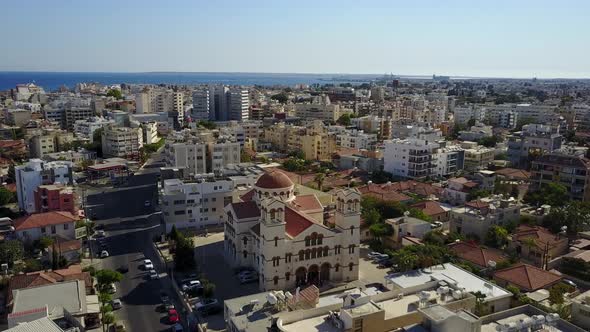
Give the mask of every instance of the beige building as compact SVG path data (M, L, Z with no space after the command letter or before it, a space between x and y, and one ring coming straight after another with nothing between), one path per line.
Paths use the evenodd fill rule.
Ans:
M284 152L297 151L302 151L306 160L331 160L333 154L336 150L336 139L335 135L328 133L327 129L321 121L315 121L309 127L286 125L282 123L269 127L265 128L264 133L264 140L272 144L277 149Z
M139 157L140 148L143 147L143 134L141 128L131 128L125 127L105 126L102 136L102 148L104 156L113 157L118 157L130 159L135 159Z
M214 141L201 137L201 139L192 138L184 142L176 142L166 143L165 150L165 154L167 165L174 167L182 167L188 170L185 174L190 175L203 174L224 168L225 166L239 164L241 160L241 148L239 142L223 141Z
M350 281L358 279L360 232L360 193L355 189L340 190L336 195L336 210L334 227L328 227L323 218L323 206L314 194L296 196L294 183L283 173L278 170L261 175L250 193L241 197L244 201L226 205L225 239L224 244L226 261L232 266L246 266L254 268L259 276L259 286L260 290L281 289L290 289L311 284L319 285L333 281Z
M332 121L336 121L343 114L348 113L352 113L352 110L347 110L341 109L340 105L331 103L329 97L325 95L315 97L311 103L301 104L295 104L295 116L296 116L302 119L314 119Z
M467 171L475 171L483 169L487 169L488 165L492 163L494 159L494 149L481 146L474 142L461 142L461 147L465 149L464 152L464 169Z
M74 138L73 133L62 130L56 130L48 129L42 131L42 134L31 137L30 142L30 151L31 157L40 158L48 154L56 152L62 149L67 143L71 143Z

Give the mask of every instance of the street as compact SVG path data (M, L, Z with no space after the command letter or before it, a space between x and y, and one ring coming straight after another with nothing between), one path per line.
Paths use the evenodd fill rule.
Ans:
M177 308L181 307L173 291L165 268L158 259L158 254L151 244L152 238L160 233L159 227L155 227L136 231L128 231L124 230L108 232L106 241L110 257L102 259L102 268L116 270L122 267L127 267L128 271L121 282L117 284L117 290L113 297L121 299L123 303L123 307L115 312L117 319L124 324L128 331L164 331L170 329L170 325L166 321L166 313L159 312L158 308L161 303L160 294L165 291L174 302ZM150 259L161 276L159 280L148 280L147 272L142 269L142 262L145 258Z

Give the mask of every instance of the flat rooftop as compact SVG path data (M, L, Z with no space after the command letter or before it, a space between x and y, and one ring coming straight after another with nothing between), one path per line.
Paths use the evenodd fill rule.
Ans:
M522 320L527 319L531 319L531 315L525 313L521 313L495 321L485 324L482 324L481 328L481 332L497 332L496 326L507 324L520 322ZM572 330L567 329L563 329L558 326L552 326L552 329L544 329L540 331L548 331L559 332L563 331L566 332Z
M393 274L386 277L390 282L402 289L417 286L432 281L444 281L452 285L455 285L460 288L464 288L468 292L481 292L486 295L486 300L491 300L506 296L512 296L511 293L493 284L450 263L433 266L429 268L400 273Z

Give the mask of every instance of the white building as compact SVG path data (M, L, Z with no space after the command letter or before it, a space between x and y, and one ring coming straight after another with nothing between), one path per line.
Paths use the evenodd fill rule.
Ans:
M476 235L480 239L484 239L487 232L491 226L496 225L502 226L510 222L517 222L520 217L520 210L521 206L517 201L512 198L506 198L499 196L493 196L474 201L465 203L465 206L452 209L450 215L450 231L456 233L466 235Z
M92 117L85 120L79 120L74 123L74 132L76 136L81 138L88 139L91 144L93 141L93 136L95 131L107 125L114 124L114 120L108 120L104 118L100 117Z
M229 111L231 120L236 120L240 121L244 120L248 120L249 116L249 102L248 89L237 88L230 88L228 93L229 103Z
M144 123L141 125L143 136L144 145L145 144L152 144L157 143L160 139L158 135L158 123L154 121L155 122L148 122Z
M446 145L446 143L441 145L437 152L436 164L436 168L435 172L437 177L445 177L450 176L464 169L464 164L465 154L464 149L459 146L455 145Z
M454 110L454 123L461 125L467 125L470 120L473 120L477 122L483 122L486 116L486 112L487 112L486 108L478 106L470 105L472 106L460 107L456 107Z
M208 88L204 89L199 89L194 91L192 95L193 102L193 106L191 114L191 118L196 121L205 121L209 120L210 100L210 92Z
M184 181L177 179L172 179L164 180L163 187L161 191L162 210L167 233L175 226L177 229L188 228L203 228L209 226L219 226L223 224L224 207L233 201L233 192L234 188L232 180L227 178L219 178L211 175L209 176L199 176L190 181Z
M359 149L374 150L378 141L376 134L369 134L364 132L361 130L352 129L354 130L346 130L336 135L336 145L348 148Z
M15 174L17 194L18 204L20 209L29 213L35 212L35 205L34 192L40 185L53 184L73 185L73 180L72 171L73 163L68 161L61 161L45 162L39 159L31 159L26 164L15 167Z
M437 151L440 146L438 143L419 139L410 138L404 140L396 139L385 142L385 149L383 154L384 162L384 171L388 172L398 177L418 179L436 175L437 161Z
M139 114L143 114L152 113L152 97L149 91L145 91L139 93L135 95L136 109L136 113Z
M360 233L360 193L355 189L347 189L337 192L336 199L335 228L325 226L323 218L323 206L314 194L297 196L293 182L281 171L273 171L260 177L245 201L231 204L226 207L225 239L224 244L226 261L232 266L248 266L254 268L259 276L259 286L260 290L279 289L294 289L295 287L331 281L350 281L358 279Z
M487 126L482 123L478 122L468 130L463 130L459 132L459 139L465 141L478 141L484 138L491 137L493 136L493 130L492 126Z
M143 147L143 133L141 128L118 127L112 126L105 126L102 136L102 150L104 156L134 159L139 157L140 148Z

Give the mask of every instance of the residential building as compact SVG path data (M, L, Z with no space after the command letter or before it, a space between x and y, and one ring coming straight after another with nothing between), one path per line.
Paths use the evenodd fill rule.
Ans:
M62 239L71 240L75 239L75 225L79 218L78 216L66 211L53 211L49 212L39 213L24 216L14 220L15 235L23 241L31 242L37 240L45 236L53 238L58 237Z
M507 156L513 167L528 168L532 160L544 154L552 152L561 148L563 139L562 135L549 125L539 124L528 124L523 126L522 132L516 133L508 137L508 144Z
M366 184L368 185L358 187L359 192L364 196L372 197L381 200L387 201L391 201L403 203L408 203L412 201L412 197L409 196L400 192L397 187L393 186L391 182L384 184L375 184L370 181Z
M72 187L68 187L61 185L49 184L51 185L41 185L34 191L35 205L35 213L40 213L54 211L67 211L75 215L78 213L74 191Z
M545 269L550 261L567 253L569 249L568 241L568 237L564 235L551 233L548 229L542 227L536 226L521 225L510 235L509 248L515 251L519 257L533 264Z
M481 317L479 320L481 327L474 332L491 332L500 330L505 331L518 330L517 326L522 326L521 330L538 331L573 332L584 332L585 330L576 326L555 313L548 313L532 305L524 305L496 313ZM448 326L451 328L440 331L442 332L467 331L454 326Z
M73 133L64 130L44 129L39 134L32 136L30 140L30 156L36 158L40 158L48 154L56 152L62 149L74 140Z
M217 170L221 169L226 166L231 165L239 164L241 159L241 150L239 142L232 142L228 140L223 141L219 141L213 142L208 143L207 147L208 155L208 161L210 161L210 170Z
M160 139L158 135L158 126L157 122L153 121L151 122L146 122L142 124L140 126L142 130L144 144L153 144L159 142Z
M139 93L135 95L136 113L139 114L143 114L152 113L152 99L150 95L150 92L146 91Z
M488 126L476 121L476 123L473 127L472 125L469 130L463 130L459 132L459 139L463 141L478 141L484 138L492 137L493 133L492 126Z
M184 167L186 170L185 174L189 176L211 172L220 170L229 165L239 164L241 159L241 148L239 142L233 142L229 140L218 140L208 141L203 137L198 138L192 137L185 140L166 142L165 149L166 162L168 166L177 167Z
M518 122L518 113L513 110L499 110L495 111L491 110L485 113L486 122L491 125L495 127L499 127L509 129L516 129Z
M419 239L422 239L426 233L432 231L433 225L429 222L418 218L410 217L407 210L402 217L390 219L385 220L386 223L390 225L393 231L392 235L387 238L391 239L394 247L399 247L402 242L402 238L406 237L411 237Z
M225 239L224 244L226 261L232 266L249 266L255 269L259 275L259 286L260 290L279 289L294 289L295 287L332 281L350 281L358 279L358 269L360 234L360 193L354 189L345 189L337 192L334 228L324 225L324 212L323 206L315 195L296 195L294 183L281 171L273 171L263 174L255 183L250 200L229 204L226 208Z
M79 120L74 123L74 132L76 137L86 139L92 144L94 140L94 132L99 129L103 128L105 126L114 124L116 122L113 120L108 120L104 118L100 117L91 117L85 120Z
M200 105L198 110L202 117L204 113L204 107L206 104L206 99L208 99L208 115L210 121L248 120L249 116L249 105L248 90L240 87L228 87L221 85L210 85L208 88L208 92L200 92L197 99L197 104Z
M119 157L129 159L139 159L140 148L143 147L143 134L141 128L117 127L110 125L104 128L102 135L102 151L104 156L111 157Z
M465 235L475 235L480 239L484 239L487 232L491 226L496 225L502 226L510 222L517 222L520 217L520 211L521 205L512 198L508 199L502 197L499 195L489 197L474 201L468 202L462 207L452 209L450 213L450 231Z
M6 122L7 124L15 126L20 127L24 125L29 121L31 120L31 110L19 109L9 109L5 111L5 116Z
M210 101L210 91L207 87L202 89L198 89L194 91L192 95L193 103L193 107L191 113L191 118L195 121L209 121Z
M467 171L474 171L478 170L485 169L493 162L494 158L494 149L485 147L477 144L478 143L465 141L461 143L461 146L464 150L464 169Z
M449 219L449 214L450 208L436 201L429 200L426 200L410 205L411 208L417 209L421 211L426 215L430 217L432 221L447 222Z
M513 286L517 287L523 292L533 292L542 289L548 289L562 280L561 276L552 272L540 268L525 264L519 264L495 272L493 278L496 283L502 287Z
M378 140L376 134L368 134L360 130L352 129L354 130L344 130L343 132L336 134L336 145L347 148L371 150L375 150Z
M373 115L369 115L364 117L352 118L351 121L351 125L367 133L378 134L381 139L392 139L392 133L393 119L384 117L380 117Z
M559 183L563 185L567 188L569 198L579 200L590 201L590 160L582 156L569 154L559 151L543 155L532 161L530 181L530 190L537 190L550 183Z
M477 122L484 122L486 114L486 109L481 107L471 105L466 107L456 107L453 112L454 116L454 120L455 124L463 125L467 125L470 120Z
M463 170L464 169L465 153L464 149L457 145L447 145L447 141L443 143L440 143L440 147L437 151L436 163L436 167L435 172L437 177L446 177L451 176Z
M576 296L572 301L571 308L571 321L575 324L587 330L590 330L590 290Z
M221 177L210 175L200 175L191 180L186 180L172 179L164 180L161 195L163 217L168 233L174 225L177 229L189 228L198 229L223 225L224 219L224 207L233 202L233 192L234 188L233 181L226 177Z
M34 197L34 192L40 185L53 184L73 185L73 180L72 171L73 163L68 161L61 161L45 162L39 159L32 159L25 164L15 167L15 173L18 204L20 209L29 213L33 213L36 209Z
M385 141L384 160L384 170L398 177L414 179L424 179L428 177L436 176L437 156L437 151L440 145L434 142L417 139L407 139L403 140L397 139Z
M95 112L90 107L90 103L89 101L85 103L77 103L69 102L64 105L64 108L62 122L62 128L70 131L74 131L74 124L79 120L86 120L91 117L95 116Z
M230 88L228 93L229 105L229 109L230 119L240 121L244 120L248 120L249 116L249 103L248 90L236 87Z
M295 104L295 115L302 119L313 119L331 121L336 121L342 115L346 113L351 113L351 110L347 110L341 109L340 105L331 103L330 99L327 95L323 95L314 97L311 103Z
M471 192L478 187L478 183L469 180L463 177L453 178L449 179L447 183L447 187L444 188L441 199L453 205L461 205L468 201Z
M464 242L462 241L449 244L448 246L453 253L460 259L469 263L483 270L495 266L495 264L509 260L501 251L496 249L483 247L471 242Z

